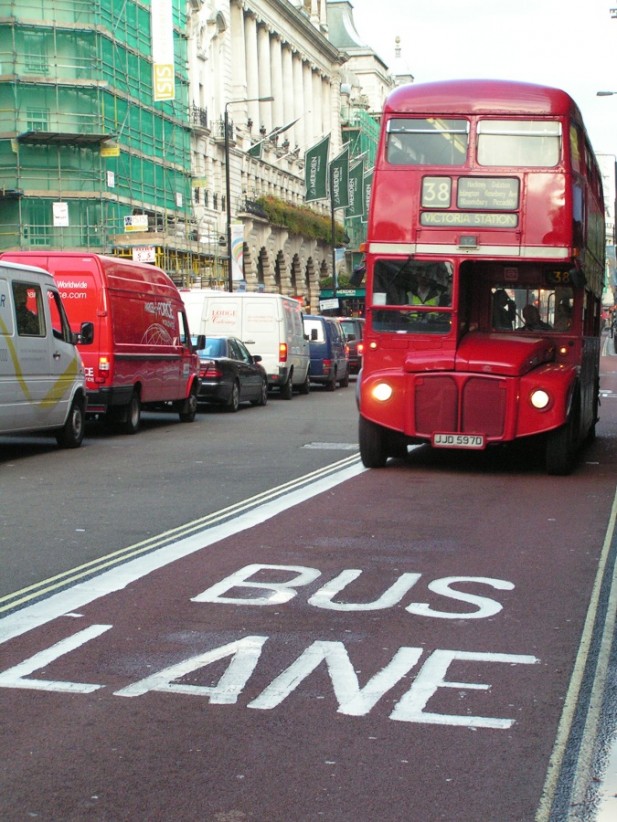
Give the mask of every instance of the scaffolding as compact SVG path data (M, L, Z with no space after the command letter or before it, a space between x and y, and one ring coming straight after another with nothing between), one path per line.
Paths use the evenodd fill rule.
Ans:
M0 249L85 249L128 255L136 245L152 247L156 261L180 282L201 268L211 256L197 239L192 212L191 161L191 127L188 85L186 0L172 0L175 84L174 100L154 101L151 29L151 9L140 0L8 0L8 16L0 17Z

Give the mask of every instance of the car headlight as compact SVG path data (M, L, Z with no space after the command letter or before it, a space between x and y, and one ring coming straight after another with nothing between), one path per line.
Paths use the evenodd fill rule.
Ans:
M384 382L380 382L375 385L371 390L371 394L374 399L383 402L389 400L393 393L392 387L388 384Z
M548 392L543 389L536 389L531 393L530 400L532 406L538 410L545 410L549 405L551 401L551 398Z

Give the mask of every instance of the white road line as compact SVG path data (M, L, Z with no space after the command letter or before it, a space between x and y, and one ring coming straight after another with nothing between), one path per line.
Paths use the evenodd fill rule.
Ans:
M548 768L541 800L535 818L536 822L548 822L553 804L570 733L581 692L583 676L589 657L602 586L609 554L614 536L617 513L617 495L616 491L587 612L582 634ZM617 572L612 579L608 609L603 629L598 662L594 677L590 702L587 712L583 737L584 743L579 754L576 771L573 780L572 802L581 801L589 783L591 762L601 715L602 698L605 688L610 649L614 631L617 590Z
M76 611L95 600L119 590L154 571L224 539L261 523L286 510L334 487L362 473L366 470L359 462L252 509L242 515L179 540L106 571L99 575L54 594L45 599L6 616L0 622L0 643L8 641L67 613Z
M359 458L355 455L340 460L278 486L272 488L180 526L92 560L21 589L0 597L0 615L26 603L85 578L99 573L141 555L162 547L197 532L202 533L205 529L244 513L264 503L275 499L300 487L305 487L311 482L328 476L356 462Z

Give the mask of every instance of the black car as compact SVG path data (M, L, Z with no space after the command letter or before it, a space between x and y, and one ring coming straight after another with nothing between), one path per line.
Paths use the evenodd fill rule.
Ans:
M237 412L240 403L249 401L254 405L266 405L268 398L268 384L266 370L260 365L261 357L250 353L242 341L232 336L215 336L207 335L205 348L199 351L200 361L200 386L198 394L198 404L213 403L223 405L229 412Z
M363 318L349 317L339 317L347 341L349 352L349 372L352 374L358 374L362 363L364 320Z

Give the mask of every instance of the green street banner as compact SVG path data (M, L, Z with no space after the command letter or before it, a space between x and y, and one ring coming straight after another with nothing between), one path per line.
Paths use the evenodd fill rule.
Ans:
M363 176L363 198L364 220L366 220L368 215L370 200L371 191L373 179L373 170L372 168Z
M305 201L309 202L328 198L328 158L330 135L328 135L305 153L305 184L306 188Z
M330 164L330 189L331 205L332 209L345 208L349 205L349 150L346 146L341 152Z
M254 158L261 160L262 156L262 152L264 140L260 140L249 148L247 152L248 155Z
M363 184L364 172L364 162L360 161L349 169L349 178L348 182L349 198L349 205L346 212L347 217L363 216L364 212Z
M261 160L263 153L263 147L266 141L275 140L275 142L279 135L283 133L297 123L300 118L300 117L280 127L274 129L264 137L255 143L248 149L247 154L252 157Z

